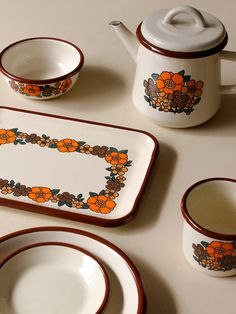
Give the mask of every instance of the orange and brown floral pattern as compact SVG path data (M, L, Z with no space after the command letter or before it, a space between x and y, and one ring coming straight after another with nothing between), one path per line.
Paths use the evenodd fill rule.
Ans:
M56 145L57 145L57 149L61 152L75 152L79 145L78 142L72 139L67 138L67 139L60 140Z
M185 75L185 71L183 70L177 73L165 71L164 70L161 74L153 73L149 79L144 80L143 84L145 88L145 93L144 98L149 104L153 109L158 109L159 111L177 113L184 113L188 115L193 111L195 106L200 102L203 91L204 83L201 81L195 81L193 78L192 80L190 75Z
M107 162L113 165L121 165L127 162L128 160L127 154L122 152L118 152L114 151L116 152L109 152L106 156L105 158Z
M112 201L108 195L108 197L104 195L95 195L88 198L87 203L89 207L92 211L98 212L106 214L111 212L114 208L116 205L116 204L113 200Z
M42 98L45 97L49 97L58 95L63 93L67 91L71 86L72 82L71 78L52 84L41 85L33 84L27 84L19 82L12 80L9 81L10 87L15 91L25 96Z
M228 271L236 268L236 241L230 242L213 241L210 243L201 240L201 243L192 245L194 252L193 258L197 261L199 265L210 270L219 271Z
M14 142L16 140L16 136L14 132L10 130L2 129L0 129L0 145L4 144L8 144Z
M52 196L52 192L49 188L45 187L32 187L28 194L28 197L33 200L37 202L42 203L46 202L50 200Z
M119 193L125 185L124 181L126 180L125 175L132 164L132 161L128 159L128 150L119 150L113 147L94 145L96 146L91 146L85 142L70 138L60 139L51 138L44 134L40 136L35 133L27 134L29 133L21 132L16 127L11 129L0 129L0 146L5 144L24 145L28 144L37 145L40 147L46 147L50 149L54 149L60 153L77 153L96 156L104 159L108 166L106 169L110 174L105 177L104 189L99 192L89 192L87 197L85 197L80 193L77 195L58 189L42 186L37 186L29 187L13 180L11 180L0 178L0 192L5 195L10 194L16 197L26 197L37 203L44 203L49 202L56 203L59 207L64 206L76 209L85 209L93 211L94 213L107 214L113 211L117 204L116 205L115 199L119 197Z

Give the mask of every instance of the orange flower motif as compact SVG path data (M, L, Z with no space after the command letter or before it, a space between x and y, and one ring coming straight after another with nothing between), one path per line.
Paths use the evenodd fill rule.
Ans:
M58 150L61 152L75 152L79 145L75 140L71 139L65 139L58 141L56 145L57 145Z
M117 204L108 197L104 195L96 195L88 198L87 203L90 209L91 210L99 213L106 214L110 213L114 208L116 205Z
M127 162L128 161L128 157L127 154L119 152L112 152L108 154L105 158L105 159L107 162L112 164L113 165L123 164Z
M182 87L182 93L187 93L187 95L191 98L196 97L200 97L202 94L202 89L204 85L205 84L201 81L189 80L191 81L187 82L187 85Z
M12 131L4 129L0 129L0 145L5 144L11 143L15 141L16 137L16 134Z
M183 84L184 83L183 78L180 74L176 73L175 74L171 72L163 71L159 76L156 81L156 84L160 92L164 92L166 94L172 94L174 91L181 90L181 88Z
M39 96L41 95L41 91L39 86L37 85L33 85L29 84L25 86L23 91L26 95L31 96Z
M29 192L28 197L33 200L37 202L41 203L49 201L52 196L53 196L52 193L50 189L46 187L32 187L31 192Z
M229 243L220 242L216 241L212 241L206 249L207 253L211 256L215 257L216 258L222 258L227 255L232 255L233 249L233 244Z
M72 84L72 80L71 79L67 79L63 81L61 85L60 90L63 92L67 90L71 85Z

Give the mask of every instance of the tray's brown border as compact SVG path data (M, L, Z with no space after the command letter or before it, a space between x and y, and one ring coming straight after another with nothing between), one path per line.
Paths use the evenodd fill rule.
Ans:
M195 183L187 189L182 198L181 203L181 209L183 217L188 224L194 229L204 235L208 237L217 239L222 240L231 241L235 241L236 237L236 234L223 234L211 231L203 227L196 222L190 215L187 206L187 200L188 196L193 189L202 184L212 181L226 181L236 183L236 180L234 179L222 177L212 177L214 178L209 178L199 181Z
M34 37L32 38L28 38L20 40L11 44L2 50L0 54L0 71L9 78L19 82L33 84L47 84L65 80L65 79L70 78L74 75L79 72L82 67L84 63L84 56L80 48L68 41L62 39L51 37ZM41 39L55 41L61 42L69 45L76 49L80 56L80 61L78 65L71 71L63 75L48 79L38 79L40 80L32 79L28 79L16 76L7 71L2 64L2 57L5 52L10 48L13 46L26 41L39 40Z
M95 256L85 249L79 247L79 246L68 243L51 241L52 242L40 242L24 246L11 253L3 258L3 259L0 263L0 268L1 268L10 260L15 256L22 252L38 247L47 246L58 246L67 247L78 251L88 256L96 262L99 266L101 270L104 279L105 285L105 292L101 303L95 314L99 314L103 313L104 310L108 301L110 285L109 278L106 270L103 264L98 260L96 256Z
M72 228L65 227L49 226L44 227L35 227L17 231L6 235L0 238L0 244L6 241L21 235L45 231L45 232L49 231L66 232L77 234L79 234L83 236L88 237L103 244L108 247L119 255L120 255L127 265L134 279L136 285L138 296L138 304L137 313L133 314L142 314L146 313L146 298L143 283L139 271L133 263L125 253L120 249L112 243L107 240L92 233L85 231Z
M80 119L62 116L38 112L15 108L0 106L0 110L2 109L36 115L78 122L95 125L114 128L126 130L140 133L144 134L152 139L154 143L154 147L148 167L142 184L134 202L133 207L128 214L122 217L114 219L107 219L98 217L90 216L83 214L75 213L59 209L60 210L44 206L23 202L15 200L11 200L0 197L0 204L4 206L43 214L51 216L73 220L92 224L99 225L105 227L112 227L121 225L127 223L135 217L137 213L137 205L145 186L149 174L154 161L155 157L159 152L159 145L157 140L154 136L147 132L135 129L124 127L108 124L98 122L94 122Z

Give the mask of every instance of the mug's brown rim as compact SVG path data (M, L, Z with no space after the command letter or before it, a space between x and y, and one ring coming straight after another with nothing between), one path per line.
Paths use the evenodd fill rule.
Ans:
M52 37L31 37L33 38L28 38L24 39L14 42L3 49L0 54L0 70L4 75L10 79L23 83L34 84L48 84L64 80L70 78L79 72L82 67L84 63L84 56L80 48L74 44L66 40ZM77 51L80 56L80 58L79 62L75 68L67 73L64 74L59 76L53 77L46 79L28 79L23 77L17 76L11 73L5 69L2 63L2 59L3 55L7 52L7 50L14 46L24 42L30 41L34 41L35 40L44 40L55 41L66 44L72 47Z
M236 183L236 179L229 178L223 177L212 177L214 178L209 178L202 180L199 181L190 186L186 191L183 196L181 202L181 210L183 217L188 224L194 229L198 232L211 238L220 239L218 240L235 241L236 239L236 234L224 234L212 231L207 229L203 227L194 220L189 213L188 209L186 204L188 196L193 189L202 184L212 181L226 181Z
M175 51L164 49L156 46L149 42L143 35L141 30L142 22L138 25L136 32L136 35L140 43L145 47L151 51L168 57L179 58L184 59L188 59L201 58L216 54L217 53L224 49L228 41L228 36L226 31L225 36L222 41L217 46L210 48L206 50L198 51L187 52Z

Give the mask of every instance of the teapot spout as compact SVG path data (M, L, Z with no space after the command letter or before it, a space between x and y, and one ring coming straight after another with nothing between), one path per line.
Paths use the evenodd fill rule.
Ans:
M120 21L112 21L108 24L111 25L122 42L128 51L135 62L136 64L138 49L139 44L134 34Z

